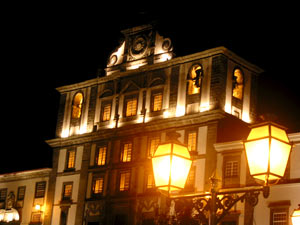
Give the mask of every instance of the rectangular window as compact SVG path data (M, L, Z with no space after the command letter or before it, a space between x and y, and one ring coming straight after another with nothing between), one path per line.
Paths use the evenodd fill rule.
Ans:
M99 166L105 165L106 161L106 154L107 148L106 146L102 146L98 148L98 150L96 158L96 165Z
M125 103L126 108L125 115L126 117L135 116L137 112L137 98L135 97L131 97L133 98L127 98L125 102L126 104Z
M6 205L7 188L3 189L0 189L0 209L5 209Z
M285 212L274 212L273 215L273 225L288 225L288 219L287 212L283 211Z
M18 187L17 201L18 200L24 200L25 196L25 194L26 186L22 186Z
M187 142L189 151L196 151L197 143L197 132L195 131L191 131L189 132L188 133L187 138Z
M101 119L103 122L108 121L110 120L111 112L111 103L107 103L109 104L105 104L102 108L102 115Z
M127 191L129 190L130 182L130 171L124 171L120 173L120 182L119 189L122 193L122 191Z
M41 181L43 182L37 182L36 185L35 194L35 198L43 198L45 195L46 185L46 181Z
M225 164L225 177L235 177L239 175L239 168L238 170L239 165L238 161L227 161Z
M149 173L147 176L147 180L146 187L147 189L151 189L155 187L155 183L153 173Z
M33 212L31 218L31 223L41 223L42 221L42 216L40 212Z
M160 142L160 137L158 136L154 137L152 137L149 139L148 148L148 156L151 156L149 157L153 156L154 153Z
M93 179L92 192L94 195L98 195L103 193L104 183L104 178L102 177L96 177Z
M66 169L74 169L75 167L75 150L68 150L67 153L67 162Z
M151 110L154 112L163 110L162 109L162 102L163 98L163 94L160 90L160 92L152 93L152 96L151 101L152 99Z
M129 162L131 161L132 147L132 143L130 142L126 142L128 143L124 143L122 147L120 159L121 162Z
M63 194L62 196L63 200L70 200L72 195L72 190L73 184L71 183L64 183L63 186Z

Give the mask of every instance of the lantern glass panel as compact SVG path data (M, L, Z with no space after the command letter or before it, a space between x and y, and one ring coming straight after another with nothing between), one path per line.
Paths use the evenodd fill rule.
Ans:
M166 186L169 185L170 173L170 155L166 155L168 156L164 156L156 157L152 158L153 169L155 181L155 185L158 187L162 186Z
M160 144L155 152L154 156L159 156L163 155L170 154L171 150L171 144L162 144L161 146Z
M286 167L289 157L291 146L285 143L272 138L271 141L270 160L270 172L279 176L283 177L285 172Z
M282 129L274 126L271 126L271 136L279 139L280 140L287 142L289 142L289 140L286 134L285 130Z
M171 186L179 187L180 188L184 188L191 165L191 160L189 160L175 156L174 155L172 159L171 178Z
M295 225L300 225L300 208L295 210L294 211L291 217L292 221L292 224Z
M269 140L270 139L267 138L263 139L254 141L250 141L245 143L246 153L248 161L251 176L255 176L255 174L267 173L268 169L269 151ZM261 177L261 176L257 177L256 178L264 180L265 176Z
M190 158L190 155L188 150L187 147L180 145L174 144L173 147L173 154L187 158Z
M247 140L252 140L260 138L269 136L269 126L267 125L265 126L260 127L252 128L248 137Z

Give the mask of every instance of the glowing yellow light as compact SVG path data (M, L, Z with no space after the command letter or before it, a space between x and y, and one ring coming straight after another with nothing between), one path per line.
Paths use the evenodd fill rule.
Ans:
M155 184L159 189L164 190L170 192L168 193L184 188L185 184L191 165L192 161L190 159L190 155L187 147L180 144L169 143L163 144L158 146L157 150L156 150L152 159L153 171L155 180Z
M294 210L292 216L291 214L292 224L295 225L300 225L300 205L299 203L299 208Z
M225 106L225 112L229 113L230 115L231 113L231 104L226 103Z
M291 149L288 138L285 132L285 130L272 123L266 123L259 126L253 127L250 132L248 136L247 141L244 143L249 166L250 173L253 177L267 182L270 180L274 180L282 178L284 175L286 167L289 157Z
M181 105L177 105L176 112L176 117L179 117L185 115L185 106Z
M78 134L82 134L87 133L87 124L85 124L81 126L78 132Z
M242 120L248 123L252 122L251 121L250 118L249 113L243 112L242 116Z
M40 211L41 210L41 206L38 204L36 205L35 206L35 210Z
M201 112L208 111L210 109L209 102L203 102L202 104L201 102L200 111Z
M169 111L167 110L163 112L163 116L164 118L168 118L170 115Z
M62 139L63 138L67 138L69 135L69 130L67 129L63 129L63 130L61 134Z

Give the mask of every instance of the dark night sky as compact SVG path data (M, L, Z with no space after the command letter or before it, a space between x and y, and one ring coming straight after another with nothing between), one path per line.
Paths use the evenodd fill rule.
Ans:
M13 10L5 20L5 41L2 41L6 58L2 72L4 91L2 110L4 125L4 137L2 134L1 162L0 173L47 167L51 167L52 150L44 141L54 138L59 95L54 88L64 85L75 83L96 77L98 68L103 71L110 52L117 47L122 36L120 30L147 23L153 20L157 20L160 34L172 40L176 57L182 56L220 46L224 46L265 71L259 78L259 114L269 113L274 114L279 118L277 122L289 128L288 132L300 132L300 107L299 56L299 18L294 11L295 6L285 6L279 5L274 7L257 5L231 6L213 5L206 8L192 6L180 7L175 10L163 7L155 10L149 9L133 9L101 7L102 6L85 8L80 5L59 7L52 5L45 5L36 10Z

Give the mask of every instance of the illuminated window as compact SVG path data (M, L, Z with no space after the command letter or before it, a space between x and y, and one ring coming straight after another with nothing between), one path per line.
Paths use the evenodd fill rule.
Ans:
M151 189L155 187L155 183L153 173L149 173L147 176L147 180L146 187L147 189Z
M75 150L68 150L67 153L67 160L66 169L71 169L75 168Z
M234 70L233 77L233 91L232 96L238 99L242 100L243 98L243 93L244 83L243 72L239 69L238 68Z
M83 95L80 91L79 93L77 93L74 97L72 107L72 118L75 119L79 119L81 116L82 111Z
M62 194L63 192L62 198L65 200L70 200L72 195L72 190L73 184L71 183L64 183L63 187L63 191Z
M107 147L105 146L101 146L103 147L99 147L98 150L96 158L96 165L100 166L105 165L106 161L106 155Z
M33 212L31 218L31 223L36 224L40 224L42 221L42 216L41 212Z
M196 151L197 143L197 132L195 131L190 131L192 132L188 132L187 138L187 142L189 151Z
M41 181L43 182L37 182L36 185L35 194L35 198L43 198L45 195L46 185L46 181Z
M273 225L288 225L289 223L289 208L291 204L290 200L281 200L283 201L271 202L269 203L270 213L270 224Z
M101 120L104 122L105 121L109 121L111 116L111 103L107 104L105 104L102 109L102 116Z
M202 82L203 77L203 73L202 66L198 64L196 64L192 66L188 74L188 92L187 90L188 95L198 94L200 93L200 89Z
M129 162L131 161L132 147L132 143L130 142L126 142L128 143L124 143L122 147L120 159L121 162Z
M133 98L127 98L125 101L125 105L126 109L125 114L126 117L135 116L137 112L137 98L135 97L131 97Z
M162 109L162 104L163 96L162 92L156 92L158 93L153 93L152 95L151 110L154 112L163 110Z
M130 182L130 171L122 171L120 174L120 181L119 190L122 191L127 191L129 190Z
M104 193L103 192L104 182L104 178L102 177L97 177L93 179L92 191L94 195L95 194L96 195Z
M239 165L238 161L227 161L225 164L225 177L235 177L239 175L239 168L238 170Z
M160 137L158 136L156 137L152 137L149 139L148 150L148 156L153 156L154 153L156 149L160 142Z
M273 216L273 225L288 225L288 219L287 212L274 212L272 216Z

